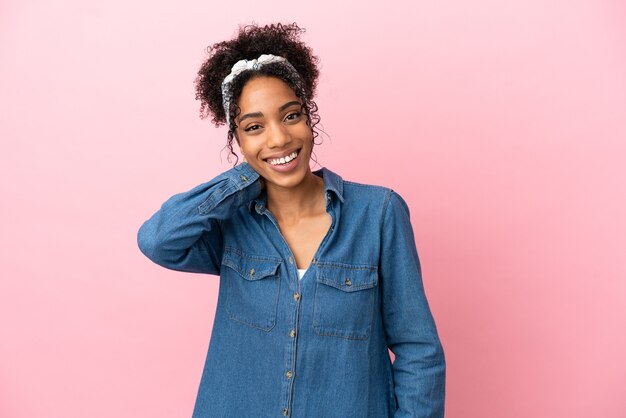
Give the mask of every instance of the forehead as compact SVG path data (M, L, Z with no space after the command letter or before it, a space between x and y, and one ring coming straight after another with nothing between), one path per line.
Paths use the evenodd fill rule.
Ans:
M263 109L276 109L286 102L298 99L292 88L288 86L285 82L275 77L263 76L259 76L251 79L245 84L239 97L238 104L243 114L247 111L260 111Z

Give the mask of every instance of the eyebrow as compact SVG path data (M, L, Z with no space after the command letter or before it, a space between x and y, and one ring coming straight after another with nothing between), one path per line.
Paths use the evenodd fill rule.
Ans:
M298 101L294 101L296 100L292 101L291 101L284 104L279 108L279 111L282 111L289 107L293 105L300 105L302 104Z
M253 113L248 113L244 115L242 115L239 119L239 123L248 118L259 117L263 117L263 113L261 112L255 112ZM298 101L294 100L286 103L280 106L278 110L280 112L286 109L291 106L296 105L300 105L302 104Z

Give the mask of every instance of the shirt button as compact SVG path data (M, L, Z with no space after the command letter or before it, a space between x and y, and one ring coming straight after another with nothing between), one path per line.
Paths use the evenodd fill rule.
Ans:
M352 283L349 277L345 279L345 283L347 286L351 286L352 284Z
M244 182L247 181L247 177L245 175L241 175L241 178Z
M285 375L287 378L291 378L293 375L292 371L287 371L285 374Z
M300 294L296 292L293 296L296 301L300 299Z
M284 408L282 412L284 416L288 416L289 412L287 408Z
M295 337L296 334L294 329L291 329L289 334L291 337Z
M255 272L254 268L252 268L249 273L251 275L249 276L254 276Z
M313 265L314 264L318 261L314 258L312 260Z
M291 256L289 256L289 263L292 264L293 264L293 257Z

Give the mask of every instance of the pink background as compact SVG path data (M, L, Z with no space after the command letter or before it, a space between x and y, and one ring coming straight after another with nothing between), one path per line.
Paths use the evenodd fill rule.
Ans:
M224 131L199 118L193 80L208 45L232 36L239 23L295 20L308 30L304 38L323 61L318 100L324 130L329 134L317 151L318 161L349 180L386 185L401 193L410 205L427 294L442 338L448 363L447 418L626 417L626 271L624 260L626 245L626 6L619 0L492 0L421 2L299 2L257 1L218 2L30 1L0 3L0 263L0 416L14 418L51 417L187 417L191 414L206 353L216 303L217 277L170 272L146 260L136 246L136 229L172 194L187 190L227 169Z

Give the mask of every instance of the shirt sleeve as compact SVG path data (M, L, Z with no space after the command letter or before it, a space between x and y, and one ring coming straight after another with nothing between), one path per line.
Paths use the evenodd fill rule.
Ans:
M398 408L393 418L435 418L444 417L445 383L445 373L446 369L444 353L423 287L420 263L415 244L408 206L401 196L393 191L389 191L385 205L382 226L382 235L380 275L382 286L382 315L388 347L395 355L393 370L394 389Z
M219 221L229 218L239 207L257 197L261 191L260 175L247 163L243 163L224 172L209 181L196 186L188 191L173 195L163 203L159 210L141 225L137 234L137 243L142 253L156 264L172 270L219 275L223 245Z

